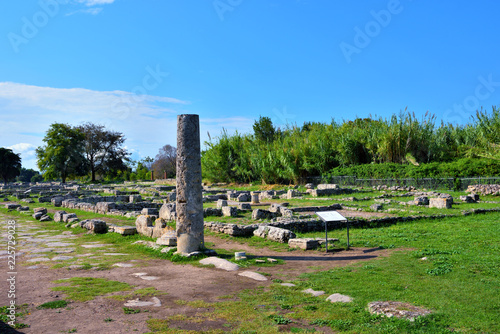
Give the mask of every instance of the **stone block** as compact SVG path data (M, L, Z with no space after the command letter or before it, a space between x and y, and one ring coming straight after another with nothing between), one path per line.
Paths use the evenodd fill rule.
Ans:
M293 239L289 239L288 242L289 247L294 248L299 248L304 250L308 250L315 249L319 246L319 241L315 239L307 238L295 238Z
M40 212L35 212L32 216L33 218L39 220L43 215L44 217L44 213Z
M158 238L160 237L167 232L165 229L167 227L166 220L161 218L159 218L155 220L155 222L152 235L153 238Z
M106 233L107 231L107 226L105 222L101 220L95 219L91 220L89 220L85 223L83 227L90 231L94 232L95 233Z
M269 211L260 209L254 209L252 213L252 219L256 220L261 219L271 219L276 217L278 215L275 213L273 213Z
M370 207L371 210L375 211L379 211L383 209L383 205L381 204L372 204Z
M130 195L129 197L129 201L130 203L134 203L141 202L142 200L142 196L140 195Z
M61 206L64 199L63 197L58 197L60 196L51 198L51 201L52 205L57 206L55 207L59 207Z
M220 209L224 207L227 207L228 205L227 200L225 200L219 199L217 202L217 208Z
M452 208L452 199L448 198L431 198L429 202L429 208L433 208L448 209Z
M466 203L475 203L475 201L473 197L468 195L464 196L460 196L460 200Z
M259 202L259 193L257 192L252 192L251 195L251 203L254 204L258 204Z
M34 213L41 212L43 214L47 214L47 209L42 207L38 207L40 208L35 208L33 209Z
M40 219L41 222L44 222L51 221L51 220L50 216L46 215L43 215Z
M138 234L145 235L145 236L152 237L153 231L153 224L152 219L150 216L142 215L138 217L137 218L135 223Z
M300 193L293 189L289 189L286 195L287 200L288 199L291 199L295 197L297 197L301 194Z
M68 223L68 220L72 218L77 218L77 215L74 213L66 213L62 215L62 222L67 223Z
M54 215L54 222L63 222L63 215L68 213L65 212L67 211L56 211Z
M15 210L20 207L22 206L18 204L5 204L5 208L9 210Z
M417 205L421 205L426 206L424 205L429 205L429 198L426 196L419 196L414 198L414 204Z
M218 217L222 216L222 209L212 208L207 208L203 210L204 214L204 217L214 216L218 216Z
M247 203L238 203L238 206L237 206L239 210L252 210L252 208L251 204Z
M253 233L254 235L262 238L266 238L269 240L278 242L283 243L287 243L291 239L295 238L296 236L292 231L276 227L266 226L259 226Z
M168 221L175 220L176 218L176 204L174 203L170 203L166 204L163 204L159 212L159 218L162 218Z
M337 189L340 187L336 184L318 184L317 189L320 190L333 189Z
M174 231L170 231L172 232L167 232L157 239L156 244L160 245L169 246L176 246L177 244L177 239L176 235Z
M137 228L133 226L114 226L114 232L123 235L133 235L137 233Z
M226 207L222 207L222 215L228 217L233 217L237 216L237 209L236 207L224 206Z
M237 200L239 202L247 202L251 201L251 197L250 194L246 193L242 193L238 195Z
M141 212L142 215L158 215L159 213L158 209L154 208L143 208Z

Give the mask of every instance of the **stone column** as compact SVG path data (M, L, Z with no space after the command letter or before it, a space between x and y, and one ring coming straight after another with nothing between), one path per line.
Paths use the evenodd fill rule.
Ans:
M152 170L151 173L151 179L153 182L154 178L154 170Z
M201 250L204 246L204 232L203 209L201 163L200 140L199 115L178 115L177 120L177 169L176 173L177 183L176 211L177 215L176 225L177 243L178 253L185 254Z

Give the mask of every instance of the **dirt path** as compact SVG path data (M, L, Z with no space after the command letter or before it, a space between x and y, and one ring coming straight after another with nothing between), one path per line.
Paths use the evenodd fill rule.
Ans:
M244 251L257 256L270 257L284 260L285 264L272 267L250 268L249 270L271 274L268 281L260 282L244 277L238 276L238 272L228 272L214 268L198 267L190 265L177 265L165 260L150 259L143 261L132 262L134 266L129 268L113 267L113 269L100 271L62 268L58 269L48 269L54 262L40 263L35 267L27 262L36 255L31 253L34 245L28 241L38 242L37 247L43 247L47 242L55 240L43 239L43 231L37 231L38 225L34 223L19 223L18 232L25 235L15 251L19 254L16 265L16 305L27 304L30 314L19 320L31 327L9 332L14 333L67 333L76 328L78 333L145 333L149 331L146 322L149 318L164 318L177 314L188 315L211 310L208 309L195 309L179 302L201 300L208 302L217 302L221 296L226 296L242 290L271 285L273 278L279 278L285 281L294 279L299 275L306 272L326 270L333 267L343 266L360 261L368 261L378 257L388 255L389 251L385 250L356 248L349 251L337 251L326 254L316 251L302 251L278 252L267 249L258 249L227 239L222 239L212 236L206 236L205 241L214 243L216 249ZM124 302L104 297L98 297L92 301L71 303L68 308L37 310L37 306L43 303L66 298L61 293L51 290L55 285L54 280L73 277L85 277L102 278L124 282L139 288L153 287L166 294L157 296L161 303L161 307L141 307L142 312L135 314L124 314L123 310ZM0 258L0 271L2 276L0 280L0 306L8 305L9 301L5 292L10 289L7 282L8 262L4 252ZM198 323L201 329L223 328L221 324L215 323ZM5 251L6 223L3 221L1 231L3 239L0 250ZM132 274L141 272L159 278L155 280L146 280ZM73 236L69 235L58 241L69 242ZM10 333L0 326L0 333ZM0 217L1 222L6 217ZM151 300L147 297L141 300Z

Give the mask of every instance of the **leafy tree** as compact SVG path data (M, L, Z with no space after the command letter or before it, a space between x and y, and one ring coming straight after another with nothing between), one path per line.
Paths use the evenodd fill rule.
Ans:
M116 175L120 171L126 171L128 168L126 164L129 154L122 146L126 140L122 133L108 130L102 125L98 125L88 122L76 128L84 135L84 149L91 175L91 181L96 181L96 174L102 175L109 174Z
M165 172L168 177L175 177L176 173L176 160L177 152L176 148L170 145L164 145L159 151L155 158L153 164L152 162L151 168L154 172L155 177L160 179Z
M87 162L83 153L85 136L81 131L66 124L59 123L55 123L50 126L43 140L47 145L36 148L37 160L37 164L43 174L45 179L56 178L60 178L64 184L68 176L75 175L85 175L88 169Z
M17 181L26 182L32 182L31 180L38 175L40 175L40 173L39 172L32 169L21 168L20 174L17 178L16 177Z
M0 176L3 180L5 185L10 180L12 180L20 174L21 170L21 160L20 155L15 153L10 149L4 148L0 148Z
M268 117L264 117L260 116L259 120L254 122L253 128L256 139L260 141L269 143L274 141L276 133L276 130L273 124L271 119Z

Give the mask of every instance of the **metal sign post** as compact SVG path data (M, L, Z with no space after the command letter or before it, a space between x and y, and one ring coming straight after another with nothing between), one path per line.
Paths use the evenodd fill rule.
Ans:
M324 223L325 221L325 238L326 252L328 252L328 232L327 223L330 222L346 222L347 224L347 249L349 249L349 225L348 220L336 211L325 211L321 212L316 212L316 214Z

